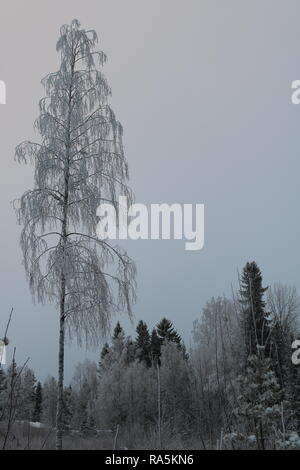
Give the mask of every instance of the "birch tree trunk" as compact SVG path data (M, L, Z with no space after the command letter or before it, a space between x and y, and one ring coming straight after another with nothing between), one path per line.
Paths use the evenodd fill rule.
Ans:
M64 308L64 297L62 294L62 299L60 317L59 345L59 354L58 386L58 399L57 403L56 426L56 450L62 450L63 430L63 399L64 377L64 351L65 331Z
M62 450L63 426L63 405L64 377L64 358L65 336L65 305L66 293L65 264L66 249L68 234L68 214L69 192L70 168L71 129L72 107L73 82L75 62L74 44L72 44L71 72L70 83L68 94L68 115L66 133L66 155L64 173L64 184L65 186L63 208L62 231L61 238L62 242L63 264L62 262L61 284L60 314L59 325L59 351L58 374L58 396L57 403L56 432L56 450Z

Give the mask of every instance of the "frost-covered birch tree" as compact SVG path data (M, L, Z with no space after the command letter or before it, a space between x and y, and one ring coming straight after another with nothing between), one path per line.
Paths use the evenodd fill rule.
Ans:
M135 275L135 265L121 248L96 237L97 207L103 201L112 203L118 213L118 197L123 194L131 203L132 195L128 187L128 167L124 154L122 142L122 129L108 102L111 91L101 69L106 60L105 53L96 51L97 36L95 32L82 29L78 21L74 20L70 25L63 25L56 47L62 61L59 70L46 76L42 81L46 96L39 102L40 114L34 125L41 137L40 143L25 142L16 147L16 159L20 162L31 162L34 166L34 189L24 193L16 207L19 223L23 226L21 240L25 268L31 291L38 302L55 301L59 312L59 359L57 415L57 449L61 449L63 429L62 420L63 406L64 352L65 336L67 332L76 336L79 342L94 343L107 328L111 315L116 311L125 310L131 315L131 306L134 299Z

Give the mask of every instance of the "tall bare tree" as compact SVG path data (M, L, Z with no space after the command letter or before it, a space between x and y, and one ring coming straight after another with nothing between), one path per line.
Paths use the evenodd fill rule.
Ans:
M295 286L286 285L281 283L276 283L274 286L270 287L267 293L267 307L271 315L273 323L278 323L283 332L293 331L298 334L299 324L299 312L300 302Z
M23 225L21 240L25 269L34 298L40 302L55 301L59 311L59 351L57 429L56 449L62 449L63 426L62 422L64 370L64 348L66 331L89 344L98 340L100 334L107 329L112 313L121 309L131 314L131 305L134 300L135 274L135 265L123 250L110 242L96 238L97 207L103 201L112 203L118 214L118 196L125 195L131 203L132 195L127 185L128 177L128 167L124 154L122 142L122 128L108 103L111 92L105 77L99 69L106 61L105 53L96 51L97 36L95 32L82 29L78 21L74 19L70 25L63 25L56 47L62 61L59 70L46 76L42 81L46 96L39 102L40 114L34 125L42 138L40 143L25 142L16 147L16 159L20 162L32 162L35 166L34 189L24 193L16 207L19 223Z

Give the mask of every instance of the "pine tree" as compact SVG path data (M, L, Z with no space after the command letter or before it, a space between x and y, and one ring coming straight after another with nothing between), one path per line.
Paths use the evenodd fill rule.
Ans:
M38 382L36 387L35 394L35 400L33 416L33 421L36 422L41 422L42 412L42 403L43 399L42 386L40 382Z
M266 355L268 355L270 346L269 314L265 310L265 306L264 295L267 289L262 286L262 275L259 268L255 262L252 262L245 265L241 279L240 296L240 302L242 306L242 325L244 333L245 346L246 350L246 357L256 355L258 345L259 346L264 346Z
M136 328L137 336L135 343L136 345L136 356L140 362L144 362L149 368L151 365L151 352L150 335L148 329L147 324L145 323L141 320Z
M158 336L161 342L161 344L165 344L167 342L173 342L177 344L179 346L181 346L181 338L175 329L171 321L165 318L164 318L157 324L157 328L156 326Z

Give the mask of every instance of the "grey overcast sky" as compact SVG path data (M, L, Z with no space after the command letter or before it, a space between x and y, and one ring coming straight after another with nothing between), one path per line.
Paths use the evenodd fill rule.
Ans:
M204 203L206 207L205 248L199 252L185 252L183 242L151 241L128 242L126 247L138 266L138 301L134 310L136 318L145 320L151 328L163 315L170 318L188 343L193 321L200 316L202 307L210 297L230 293L231 283L236 284L237 269L241 269L247 260L256 260L263 272L266 285L280 280L299 287L299 191L300 107L291 104L291 82L300 78L300 2L296 0L89 0L15 1L2 0L0 15L0 79L7 83L7 104L0 106L1 210L0 325L2 330L12 305L15 310L10 336L20 362L30 355L30 364L42 380L49 374L56 375L58 317L54 307L33 305L25 280L18 240L20 232L10 202L32 186L32 168L21 166L14 162L14 147L24 139L36 139L32 125L38 113L38 101L43 95L40 79L59 66L55 48L60 26L78 17L83 27L96 30L100 38L99 46L110 58L104 70L113 91L112 105L124 127L124 141L131 174L131 184L139 203ZM74 345L68 348L66 359L67 380L71 376L75 363L85 357L98 358L99 352L80 350ZM124 320L128 333L131 326Z

